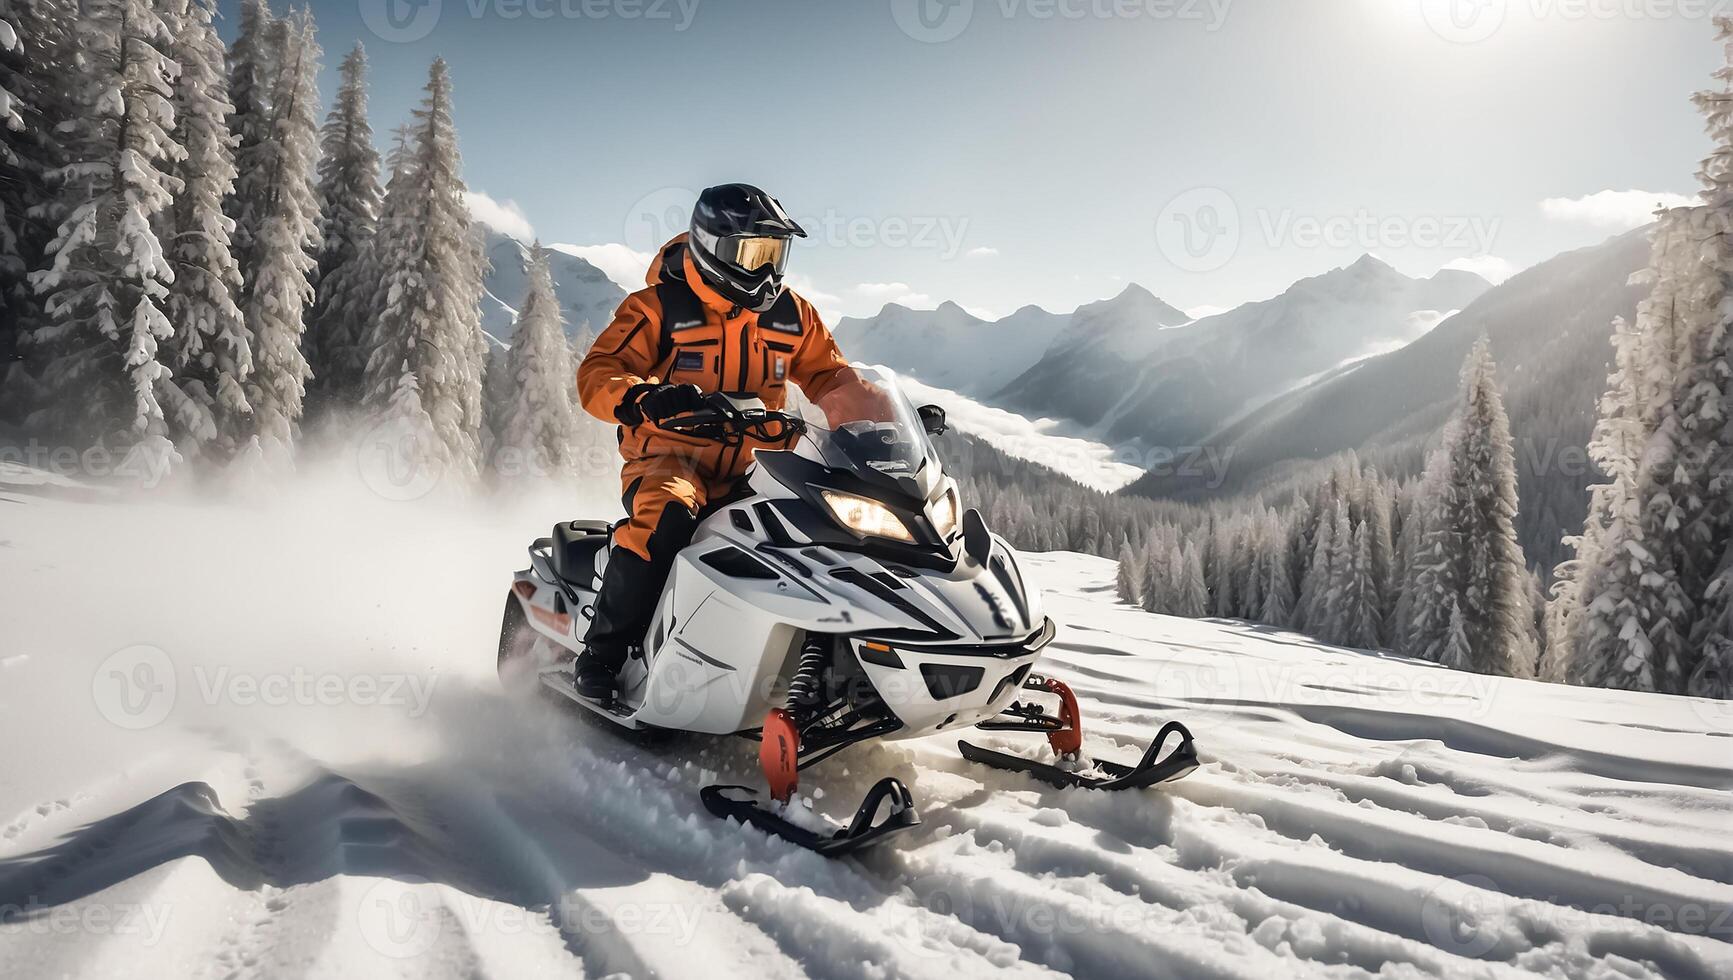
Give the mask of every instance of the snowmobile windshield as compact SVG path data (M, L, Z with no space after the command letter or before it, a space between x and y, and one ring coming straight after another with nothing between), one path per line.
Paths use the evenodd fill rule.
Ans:
M928 435L920 415L898 385L893 374L877 367L858 367L850 370L851 375L815 402L802 400L798 410L808 424L807 437L826 467L854 472L865 480L925 501L937 485L941 468L939 456Z

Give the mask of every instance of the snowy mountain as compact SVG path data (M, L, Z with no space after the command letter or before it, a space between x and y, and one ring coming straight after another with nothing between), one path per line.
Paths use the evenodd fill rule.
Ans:
M1464 357L1480 333L1488 334L1499 367L1519 459L1520 536L1531 561L1550 568L1558 556L1560 531L1580 527L1586 501L1583 488L1595 480L1580 456L1594 422L1594 407L1604 386L1613 317L1631 317L1643 290L1627 283L1648 261L1647 229L1638 229L1597 246L1562 254L1500 284L1409 346L1364 361L1277 397L1207 439L1213 444L1232 448L1235 455L1227 486L1206 489L1174 476L1148 476L1132 486L1132 491L1153 496L1191 496L1253 487L1291 470L1297 465L1349 449L1398 464L1391 471L1417 472L1421 445L1436 435L1447 417Z
M1068 315L1050 313L1036 306L1027 306L1000 320L988 321L972 315L952 301L931 310L915 310L889 303L876 315L867 319L843 317L833 329L840 346L855 361L884 365L934 386L977 397L990 396L1035 364L1071 319Z
M865 859L831 861L705 814L698 785L757 779L755 742L697 738L641 748L552 708L504 698L492 677L500 598L526 538L570 507L463 509L301 488L300 493L192 509L167 500L85 505L0 490L6 508L29 515L7 526L0 567L15 613L0 644L0 736L18 750L0 753L0 976L720 977L1196 977L1725 977L1733 974L1726 909L1733 908L1733 775L1726 704L1477 676L1231 622L1167 619L1113 603L1112 563L1063 553L1030 558L1061 632L1042 665L1077 690L1090 753L1131 760L1164 718L1183 721L1197 734L1203 768L1165 789L1109 795L1057 790L960 760L953 736L860 747L805 774L814 808L836 813L887 772L903 777L917 798L923 825ZM69 598L88 594L88 554L128 588L104 593L104 615L67 615ZM207 559L240 536L273 558L242 575ZM1037 751L1038 736L971 732L969 737L1008 751Z
M1411 342L1444 312L1462 308L1490 287L1484 279L1466 272L1444 271L1426 279L1411 278L1369 255L1349 266L1298 282L1279 296L1188 323L1150 309L1150 301L1130 294L1082 309L1040 362L997 394L997 403L1022 411L1070 418L1098 428L1110 442L1139 441L1146 445L1192 446L1267 393L1282 390L1351 361Z
M578 341L587 323L592 336L606 327L619 303L625 298L625 292L597 268L582 258L550 249L548 257L555 290L565 320L567 336ZM486 229L486 255L492 266L486 280L483 301L483 329L497 346L507 344L514 333L517 309L528 292L528 245L493 229Z

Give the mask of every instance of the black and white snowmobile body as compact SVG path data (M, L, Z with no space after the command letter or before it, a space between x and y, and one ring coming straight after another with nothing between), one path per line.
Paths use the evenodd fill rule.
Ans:
M846 853L919 824L907 787L891 777L874 787L852 825L828 832L799 827L784 810L801 770L861 740L914 738L973 726L1048 733L1058 751L1080 737L1074 702L1066 689L1058 716L1019 700L1032 690L1054 693L1064 686L1032 674L1055 630L1012 548L973 511L962 512L955 480L946 475L929 434L943 430L943 412L913 408L888 375L862 369L862 380L882 393L876 417L827 428L831 420L806 406L806 417L765 411L760 403L715 397L708 411L667 424L679 431L728 441L787 433L786 450L759 450L741 489L708 509L690 545L678 555L642 647L622 670L617 697L604 704L578 696L572 686L572 660L581 650L608 557L611 527L606 522L565 522L530 547L530 567L517 573L508 596L499 651L501 678L522 688L541 687L628 731L742 735L757 739L771 802L745 787L710 787L703 792L706 806L827 854Z

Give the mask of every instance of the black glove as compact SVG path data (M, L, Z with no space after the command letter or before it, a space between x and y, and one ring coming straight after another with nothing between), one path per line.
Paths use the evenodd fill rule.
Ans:
M705 406L705 397L697 385L641 384L630 388L615 415L623 424L634 426L646 421L658 423L677 416L698 411Z

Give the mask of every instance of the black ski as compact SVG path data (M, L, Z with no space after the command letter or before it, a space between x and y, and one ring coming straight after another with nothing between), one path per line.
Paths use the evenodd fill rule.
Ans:
M958 741L959 750L966 760L1006 770L1025 773L1041 781L1060 788L1079 787L1108 791L1142 788L1184 777L1197 768L1199 762L1189 730L1180 722L1170 722L1162 728L1137 765L1129 766L1103 760L1093 760L1093 767L1106 775L1105 777L1088 772L1076 772L1046 763L973 745L965 741ZM1163 758L1157 759L1169 737L1175 734L1179 735L1180 743Z
M838 857L870 847L897 833L919 826L920 820L907 787L895 777L885 777L869 791L848 827L826 835L793 824L759 803L758 793L745 786L715 785L701 789L701 798L709 812L718 817L731 818L828 857ZM889 802L890 811L882 821L873 823L881 804Z

